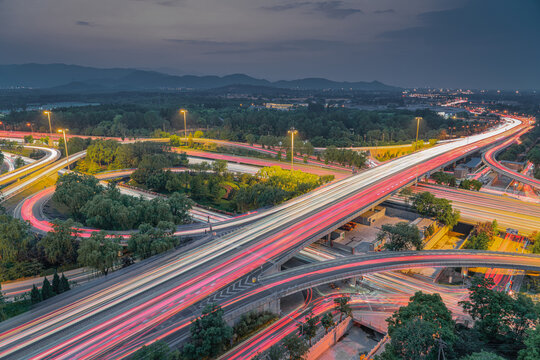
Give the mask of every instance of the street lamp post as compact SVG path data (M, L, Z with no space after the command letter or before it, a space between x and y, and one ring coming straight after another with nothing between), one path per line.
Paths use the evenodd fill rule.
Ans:
M33 136L34 129L33 131L33 126L29 121L26 125L31 128L31 132Z
M64 143L65 147L67 163L68 170L70 170L69 157L68 149L67 144L66 135L66 131L68 131L68 129L59 129L58 132L63 134Z
M184 124L184 137L187 143L187 129L186 116L187 110L183 109L181 109L180 112L181 113L183 114Z
M417 151L418 141L419 125L420 120L422 120L422 117L415 117L416 122L417 121L416 138L415 147L415 151Z
M291 171L293 170L294 154L294 135L298 133L298 131L293 127L287 132L291 134Z
M0 121L0 125L4 125L3 126L4 131L6 131L5 123L2 121Z
M415 149L414 151L416 152L417 150L418 142L419 124L420 120L422 120L422 117L415 117L415 118L417 122L416 136ZM417 187L418 179L418 163L416 166L415 187L416 185Z
M46 114L48 118L49 128L50 132L50 136L52 137L52 133L51 120L51 111L44 111L44 114Z

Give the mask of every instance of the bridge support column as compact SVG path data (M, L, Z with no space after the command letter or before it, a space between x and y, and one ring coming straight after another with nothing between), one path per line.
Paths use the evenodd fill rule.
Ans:
M280 301L279 297L277 300L271 301L268 305L268 306L267 310L273 313L278 315L281 314Z

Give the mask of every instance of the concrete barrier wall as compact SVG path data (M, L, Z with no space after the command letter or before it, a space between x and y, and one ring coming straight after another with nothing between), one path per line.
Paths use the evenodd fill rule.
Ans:
M305 357L306 360L315 360L321 356L324 352L337 343L344 334L351 328L353 323L351 317L348 317L332 329L329 333L325 335L311 347L308 353Z

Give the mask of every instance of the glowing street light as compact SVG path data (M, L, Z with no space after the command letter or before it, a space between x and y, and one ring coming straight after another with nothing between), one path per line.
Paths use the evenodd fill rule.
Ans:
M416 138L415 147L415 151L417 151L418 141L419 126L419 122L424 118L420 117L415 117L416 122L417 121Z
M288 133L291 134L291 171L293 170L294 154L294 135L298 133L298 132L293 126L289 131L288 129Z
M59 128L58 133L62 133L63 135L64 142L66 155L67 160L67 164L68 170L70 170L69 157L68 149L67 144L66 135L66 131L68 131L68 129L60 129Z
M29 121L26 125L26 126L31 128L31 131L33 135L34 129L33 131L33 126Z
M187 110L183 109L181 109L180 112L181 113L183 114L184 124L184 137L186 140L187 142L187 133L186 116Z
M52 136L51 118L51 111L44 111L44 114L46 114L48 118L49 128L50 132L50 136Z
M0 125L4 125L3 126L4 131L6 131L5 124L3 121L0 121Z

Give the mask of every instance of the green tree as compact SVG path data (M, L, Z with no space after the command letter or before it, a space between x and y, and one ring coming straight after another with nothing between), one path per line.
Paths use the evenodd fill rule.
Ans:
M250 312L242 315L238 321L235 324L233 328L234 338L235 336L235 342L238 342L247 337L277 318L277 316L271 312L267 311L261 312Z
M529 329L526 334L524 342L525 348L520 350L518 354L518 360L535 360L540 359L540 327L537 326L536 329Z
M54 296L55 294L49 281L45 276L42 286L41 291L41 296L43 300L45 300Z
M133 253L139 258L144 259L171 249L175 247L178 243L178 239L173 236L175 228L174 224L169 222L160 222L156 228L155 228L148 224L140 224L138 233L132 235L128 241L128 250Z
M256 136L252 134L247 134L245 137L247 143L251 145L252 147L253 145L256 141Z
M223 352L230 343L233 333L232 329L223 319L223 310L218 306L214 304L209 304L203 309L202 316L193 321L190 330L191 337L188 343L185 344L182 353L183 358L190 360L196 360L215 357Z
M325 333L327 334L329 329L335 325L334 318L330 312L327 312L321 319L321 324L325 329Z
M460 360L504 360L506 359L494 353L483 351L479 351L481 352L476 352L467 356L461 358ZM538 359L536 358L531 358L531 360L534 359Z
M391 251L398 251L409 250L413 248L420 251L423 247L420 231L416 225L410 225L406 222L400 222L394 225L386 224L382 226L380 231L377 236L377 241L389 240L384 244L385 248Z
M49 232L39 241L39 245L43 248L47 260L56 267L65 264L71 264L76 262L76 243L77 235L74 228L74 222L71 220L62 221L56 220L53 223L53 230Z
M293 333L284 338L283 341L284 346L287 351L290 360L303 360L305 356L309 350L309 346L307 342L304 337L300 337Z
M460 304L466 312L468 312L475 321L474 326L490 346L506 356L515 358L523 344L527 330L536 326L539 324L540 311L530 298L522 294L518 294L516 299L503 292L497 291L492 289L494 285L493 278L473 278L470 288L469 300L460 302Z
M439 341L434 336L438 329L433 323L419 318L415 318L396 329L390 339L390 343L386 345L384 352L379 356L374 357L377 360L393 360L404 359L433 360L437 359Z
M174 192L173 194L169 196L168 201L167 201L172 215L176 224L182 224L188 222L190 219L190 215L189 210L193 207L193 202L183 194L178 192Z
M282 345L278 343L269 348L267 355L269 359L270 360L280 360L283 358L285 351Z
M17 169L25 165L25 163L23 159L19 156L17 156L14 161L14 167Z
M27 223L6 214L0 214L0 259L5 262L14 262L21 259L25 254L28 247L32 239L30 232L30 225Z
M100 185L98 181L95 177L91 176L82 175L74 173L66 173L58 178L54 195L52 199L57 203L61 204L67 207L71 215L75 220L82 220L84 217L81 211L85 204L87 203L97 195L104 191L104 187Z
M412 196L413 193L411 187L405 187L407 188L403 188L400 192L401 195L405 197L409 197Z
M70 290L70 285L68 280L65 276L63 273L60 279L60 287L62 292L64 292Z
M215 160L212 165L212 170L218 174L219 175L225 173L227 170L228 164L226 160Z
M307 338L309 343L310 348L312 344L311 342L312 338L316 336L318 328L319 317L314 315L313 313L310 313L306 318L304 323L298 325L301 329L303 333L303 336Z
M179 355L177 352L173 352L163 340L159 340L148 346L144 346L133 354L133 360L174 360L179 359Z
M36 304L42 301L42 297L41 293L35 284L34 284L30 293L30 297L31 301L32 304Z
M490 241L489 236L485 233L481 233L479 234L470 236L466 243L464 247L465 249L486 250L489 248Z
M445 199L441 199L437 198L432 194L428 192L422 192L413 196L412 204L415 211L422 215L432 217L451 228L457 224L460 216L459 211L452 209L451 202Z
M452 314L446 307L439 294L426 294L419 292L411 297L408 305L401 308L388 319L388 333L391 339L390 343L385 349L384 354L376 359L437 359L439 348L443 342L448 352L452 352L453 345L457 338L455 334L455 324L452 318Z
M52 282L52 289L55 294L59 294L61 293L60 288L60 279L57 272L55 271Z
M351 297L343 296L342 297L336 298L334 300L335 307L336 309L340 314L340 318L339 322L343 321L343 315L350 316L351 316L352 312L352 310L349 304L350 298Z
M122 249L117 239L111 238L104 232L99 232L97 233L92 233L91 237L82 240L78 251L78 261L81 265L93 268L99 271L105 275L118 264L120 259L119 255Z

